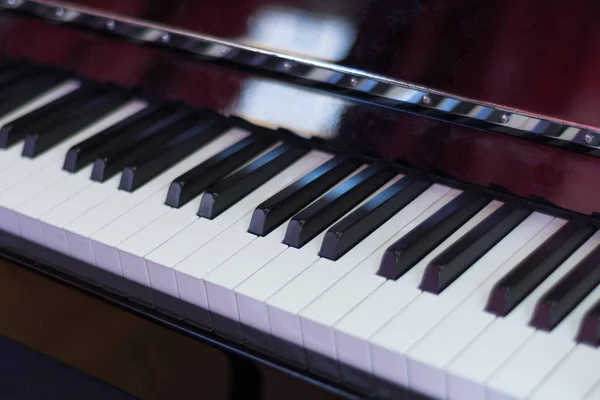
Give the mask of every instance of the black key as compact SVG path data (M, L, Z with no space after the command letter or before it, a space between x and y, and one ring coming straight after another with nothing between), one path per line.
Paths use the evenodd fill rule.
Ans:
M248 232L260 236L265 236L302 209L355 170L362 164L359 160L337 156L320 166L267 200L258 206L253 214Z
M94 160L107 150L107 146L114 145L124 139L141 120L148 117L151 113L155 113L160 106L157 104L150 104L150 105L89 138L75 145L68 150L63 167L64 170L71 172L76 172ZM153 120L151 124L157 122ZM146 129L146 124L142 126Z
M170 105L166 107L162 107L133 124L116 132L121 132L121 136L110 141L102 150L94 162L91 177L92 180L102 182L112 177L134 160L150 146L162 143L170 138L160 134L164 129L194 114L193 110L187 107L177 107ZM105 136L106 132L101 132L100 135Z
M425 291L438 294L461 275L533 212L523 207L521 202L506 203L491 214L483 221L436 257L427 267L424 273L420 288Z
M565 276L542 297L537 304L531 321L531 325L539 329L550 331L568 315L600 282L600 248L599 246L581 261Z
M35 74L31 76L23 77L7 83L0 88L0 115L4 115L9 112L14 110L55 86L66 78L66 74L62 73L57 73L53 71L46 71L39 74ZM5 147L1 141L0 142L0 147Z
M560 229L501 279L493 288L487 303L486 310L499 316L505 316L553 272L582 244L596 231L590 226L577 220L569 222Z
M337 260L388 220L395 214L411 202L428 188L432 183L415 176L407 176L395 183L333 226L326 232L319 254L320 256L331 260Z
M595 347L600 347L600 301L595 303L585 315L579 327L579 331L577 335L577 341L588 344Z
M38 132L43 126L47 126L61 116L69 112L69 110L81 103L90 100L100 92L100 88L96 85L89 84L84 84L79 88L9 123L0 128L0 147L7 147L24 138L28 134L34 132Z
M395 172L381 164L374 164L348 179L292 218L288 224L283 243L296 248L300 248L334 222L341 217L382 186L394 176Z
M127 93L117 90L108 89L108 92L100 93L88 101L82 101L71 108L57 119L52 119L47 125L40 127L39 131L29 133L26 138L22 156L34 157L40 154L94 122L100 119L132 98Z
M230 127L230 123L226 119L216 116L202 118L195 116L179 121L159 133L169 140L158 146L144 149L142 154L126 167L123 171L121 178L119 189L131 192L183 159L196 150L222 133Z
M282 144L238 171L213 185L207 189L201 200L198 215L205 218L213 219L286 168L308 152L308 148L301 147L288 144Z
M478 189L469 189L458 196L389 247L384 254L377 274L388 279L398 279L463 225L490 202L490 198Z
M177 178L170 185L165 204L177 208L182 206L213 184L235 170L242 165L263 151L275 142L276 138L273 136L254 133L248 137L231 146Z

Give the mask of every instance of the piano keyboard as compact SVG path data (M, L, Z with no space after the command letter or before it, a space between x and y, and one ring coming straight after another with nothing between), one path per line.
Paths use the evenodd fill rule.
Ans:
M599 344L600 284L600 234L591 218L561 212L487 189L450 184L417 172L407 172L389 164L333 152L320 142L298 138L283 131L266 130L207 110L197 110L181 104L144 99L113 86L84 81L53 70L16 61L4 61L0 67L0 229L91 265L91 269L71 269L69 273L233 340L362 391L393 397L396 387L407 387L434 398L465 399L600 399L600 354L594 347Z

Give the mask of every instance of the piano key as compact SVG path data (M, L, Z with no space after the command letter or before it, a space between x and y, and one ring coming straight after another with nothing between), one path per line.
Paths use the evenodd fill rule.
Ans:
M213 278L213 283L219 282L219 276L229 283L233 280L238 279L245 273L252 270L252 266L255 268L261 267L278 254L288 247L281 243L285 231L285 225L281 226L266 237L270 240L254 243L258 237L246 232L247 226L243 229L243 236L238 230L240 224L236 224L222 234L225 237L230 237L226 249L222 251L215 248L217 246L212 246L210 250L216 253L211 255L211 260L221 260L221 264L227 259L223 270L236 268L236 264L235 260L249 252L248 259L244 259L244 271L237 273L237 277L233 277L230 280L227 272L224 277L222 273ZM319 168L324 163L329 160L332 156L317 153L312 156L313 160L316 156L317 163L311 163L309 168L304 168L302 173ZM208 274L217 267L222 267L218 264L213 266L212 264L204 262L204 267ZM194 226L194 232L182 232L192 237L207 236L196 232L197 228ZM205 293L206 282L203 280L207 277L203 275L200 281L200 290ZM238 327L236 325L234 339L240 340ZM251 204L254 206L265 198L269 196L263 196ZM244 215L244 221L248 222L252 214ZM296 179L302 174L295 174L292 179ZM235 299L228 304L235 306ZM291 179L286 179L286 185L290 183ZM207 301L205 309L209 309L209 305ZM214 329L222 328L214 324ZM221 332L226 334L226 329L222 329ZM197 226L204 221L197 221ZM286 186L280 185L279 190ZM274 193L271 189L269 195ZM252 261L250 266L248 260ZM250 212L251 208L245 211ZM224 219L221 217L217 221ZM203 297L207 298L206 293ZM251 242L254 246L250 246ZM226 258L223 254L227 254Z
M44 245L44 239L40 224L37 220L41 215L59 205L64 201L74 196L92 184L88 177L91 172L91 165L70 176L70 179L63 179L46 189L38 195L21 204L15 208L18 223L22 237L37 244Z
M67 74L51 72L43 72L38 75L32 76L25 79L19 79L3 85L0 91L0 115L4 115L18 108L23 104L35 100L38 96L48 91L52 91L66 84L70 84L79 81L73 80L67 80Z
M223 324L218 324L223 319L215 319L214 324L215 332L239 341L243 341L243 334L239 320L234 289L284 252L289 254L283 257L289 261L279 266L292 270L300 270L304 269L319 259L318 251L325 233L320 234L301 249L290 247L281 242L286 232L286 228L283 224L265 237L258 237L227 260L221 265L205 276L204 280L210 311L226 318L227 322ZM360 176L362 172L357 172L354 176L334 188L330 193L344 186L356 176ZM360 261L361 252L355 254L355 261ZM368 244L362 243L363 252L367 251Z
M16 208L17 217L23 237L36 243L43 245L43 236L38 218L43 214L56 207L74 195L86 188L90 184L89 175L91 172L91 166L74 174L63 174L72 179L63 179L58 183L53 185L38 196L33 198ZM140 101L134 101L114 113L112 117L112 122L118 123L119 118L124 119L145 107L145 103Z
M531 323L536 328L549 331L553 328L590 292L600 283L600 247L598 247L576 266L557 284L547 293L540 300L536 307Z
M507 352L505 345L508 336L487 336L495 342L494 346L502 356L501 366L485 384L485 394L491 399L522 398L527 396L542 382L547 378L548 374L558 366L564 358L575 346L573 339L576 335L579 323L587 309L600 295L600 288L596 288L566 318L555 327L551 334L544 331L537 331L527 339L516 343L514 350ZM499 332L507 335L516 328L523 329L533 332L532 327L525 327L515 324L506 326L505 332ZM482 360L487 361L485 347L480 346L472 349L472 353L479 352ZM469 385L464 389L471 390ZM477 361L472 359L464 362ZM479 398L484 398L482 393ZM504 319L496 319L501 322ZM499 342L503 346L498 346Z
M223 119L219 119L215 117L196 118L184 119L166 129L160 133L170 139L155 147L147 147L145 152L126 167L123 171L119 189L131 192L147 182L174 164L219 135L228 129L230 125Z
M154 299L152 295L145 256L195 221L199 219L196 214L200 200L198 196L179 209L172 208L162 202L160 207L156 205L151 207L155 210L146 219L154 215L150 223L140 229L116 246L120 263L127 288L127 293L131 298L144 304L154 305ZM229 141L229 147L248 138L248 131L232 130L217 140L223 139Z
M329 225L335 221L394 176L394 172L382 164L373 164L334 189L302 211L294 216L288 224L283 243L293 247L300 248L325 229Z
M439 185L433 185L387 221L359 244L335 262L355 263L356 267L325 291L300 312L300 320L304 345L307 349L327 356L332 362L324 362L322 357L314 357L311 351L307 356L308 368L315 372L337 380L341 377L335 361L339 357L336 353L335 324L346 314L377 288L385 283L385 279L375 274L381 258L386 248L401 236L408 232L436 211L444 204L442 200L450 188ZM410 301L417 290L395 292L396 302ZM365 257L363 250L357 252L358 246L371 242L376 249ZM329 268L334 263L330 260L322 259L318 261L323 268Z
M529 257L511 271L501 280L497 283L491 293L486 307L487 311L503 316L507 314L526 296L549 275L595 232L591 226L584 225L579 221L570 221Z
M25 104L0 117L0 127L22 116L27 114L36 109L58 98L75 89L79 86L79 83L75 81L70 81L55 87L55 88L44 93ZM0 159L0 170L5 168L18 161L22 160L22 145L20 146L13 146L6 149L0 149L2 156Z
M233 129L200 149L135 192L130 193L118 190L118 183L116 188L111 187L107 197L100 202L88 207L76 217L65 223L63 230L67 238L67 244L72 255L111 273L116 277L109 282L99 282L114 291L124 293L126 289L123 283L123 273L118 260L117 245L171 209L163 204L169 185L173 178L197 163L207 159L248 134L245 130ZM94 182L93 187L105 187L104 183ZM89 191L101 190L90 187ZM109 179L120 180L120 176ZM83 191L80 196L88 196Z
M201 164L175 179L170 186L165 204L173 207L178 208L184 205L211 185L232 172L274 143L277 139L273 136L260 134L253 134L248 137Z
M560 227L560 223L548 226L554 218L538 213L534 213L479 260L451 285L437 296L422 291L413 302L399 310L383 303L367 300L344 319L356 320L356 316L364 316L374 312L383 313L379 309L385 306L392 309L387 311L390 319L372 327L372 332L378 331L367 339L371 355L370 364L375 375L394 383L406 385L409 383L406 368L406 352L412 346L455 308L466 301L471 309L483 312L483 304L485 297L482 293L489 289L482 288L482 284L486 285L492 275L504 270L526 256ZM430 255L414 268L423 270L427 263L467 232L457 232ZM404 278L413 272L412 270L396 282L417 286L420 276L414 276L409 280ZM380 383L378 392L385 393L390 389ZM412 326L409 331L399 331L402 326ZM400 366L390 370L391 363ZM432 384L432 390L437 390L438 386ZM406 287L398 285L397 290ZM392 299L385 299L389 303ZM478 217L483 216L479 212Z
M588 344L596 347L600 346L600 301L599 301L593 305L585 315L581 323L580 329L577 336L577 341Z
M337 156L321 167L311 172L258 206L253 215L248 232L261 236L265 236L286 220L305 207L353 171L360 167L361 163L357 160L341 156Z
M100 89L97 85L80 83L79 87L71 91L49 103L36 109L29 113L5 125L0 128L0 147L9 147L18 141L25 138L27 134L38 132L40 128L50 125L58 118L68 112L73 107L82 102L88 101L99 94Z
M120 141L126 138L126 133L129 133L128 129L132 129L135 124L140 124L140 121L145 120L146 122L140 130L155 123L155 119L148 120L149 115L157 112L160 106L157 104L149 104L136 113L105 130L70 148L66 155L63 168L71 173L77 171L100 156L108 146L125 147L130 144L125 145ZM156 118L162 118L158 114Z
M0 192L18 183L27 177L44 168L64 155L65 150L64 143L71 144L71 139L68 140L60 144L36 159L31 159L23 157L19 158L18 162L11 165L11 167L4 170L0 173ZM101 120L87 128L76 134L77 137L89 137L89 132L93 132L96 126L102 126L113 121L110 117L107 121Z
M437 294L459 277L468 268L533 212L518 203L509 203L504 205L456 243L441 254L426 268L421 285L422 290Z
M212 323L207 313L196 313L197 307L203 307L208 310L204 285L202 281L204 276L257 237L248 233L247 229L253 211L260 202L276 193L309 171L313 170L332 158L332 155L318 151L311 151L297 161L281 171L270 180L213 220L200 218L152 252L146 256L152 286L155 292L162 292L176 298L180 296L184 303L168 308L171 304L162 302L163 296L156 294L157 304L168 309L170 313L180 315L185 312L186 302L190 303L186 317L198 325L212 329ZM173 284L180 281L184 282L185 288ZM195 302L200 297L201 304ZM187 287L192 288L188 293Z
M581 399L590 390L591 390L600 379L600 354L595 350L583 345L577 345L557 366L535 390L529 397L531 400L548 400Z
M295 162L310 150L305 147L295 146L290 144L284 143L240 170L210 187L206 191L202 198L199 210L198 215L205 218L212 219L216 217L270 179L283 169Z
M477 189L470 189L462 194L423 223L416 229L392 245L384 254L378 274L383 277L395 280L405 273L447 238L469 219L483 208L491 200Z
M6 188L13 186L17 182L40 171L44 171L50 165L58 165L58 161L64 156L64 152L74 143L92 135L110 125L126 117L133 107L134 110L138 105L134 101L121 107L110 114L84 129L62 143L56 146L36 159L22 158L18 164L2 172L9 174L7 178L3 180L3 183L13 180L12 184L7 184ZM65 179L69 177L68 173L61 176ZM60 175L60 167L55 172ZM47 246L47 242L44 239L44 245Z
M600 382L599 382L587 393L586 394L583 399L586 400L595 400L600 399Z
M126 127L122 139L117 141L111 141L110 143L95 160L92 172L91 179L95 181L102 182L112 177L125 167L149 146L152 146L163 142L167 140L166 136L162 135L163 130L175 123L193 114L193 110L187 107L178 107L174 105L169 105L161 108L147 117L130 127Z
M348 252L351 248L370 234L400 210L431 186L431 182L412 176L407 176L393 185L359 209L330 228L326 234L319 253L321 257L335 261Z
M434 396L447 397L444 372L452 369L447 365L452 360L487 328L491 324L505 324L509 321L511 328L518 326L526 327L529 319L538 300L548 288L563 277L581 260L600 243L600 234L597 234L582 246L527 298L504 319L494 321L494 315L486 312L482 312L485 295L489 292L489 288L500 274L492 275L488 281L479 287L476 292L454 310L433 329L419 341L417 345L410 349L407 356L408 378L412 387ZM501 342L495 346L502 349L505 356L515 350L514 344L497 338ZM479 364L468 364L476 367L477 373L481 375L494 357L489 357L486 362ZM483 386L479 389L479 394L483 396ZM490 352L483 349L479 349L480 352ZM489 374L494 371L488 369ZM463 380L463 387L467 386ZM515 329L518 333L521 329ZM484 334L490 334L489 330Z
M107 93L98 93L96 97L88 101L72 106L70 110L61 116L61 118L53 120L50 124L45 126L39 131L31 131L27 134L23 151L23 156L34 157L45 151L84 127L125 103L132 98L124 92L111 90Z
M509 357L487 381L485 391L486 399L495 400L514 398L527 398L535 388L569 353L574 346L574 342L554 337L544 332L535 332L524 344L518 343L518 347L511 353L503 355Z
M271 328L273 336L301 346L302 342L302 333L300 327L300 311L325 292L334 284L352 270L355 265L350 263L322 259L309 267L273 296L267 300ZM297 354L285 354L289 347L285 346L277 346L282 340L275 340L276 348L276 353L280 358L287 359L297 363L305 363L304 359L299 359ZM450 201L458 195L459 190L450 190L440 201L445 202Z

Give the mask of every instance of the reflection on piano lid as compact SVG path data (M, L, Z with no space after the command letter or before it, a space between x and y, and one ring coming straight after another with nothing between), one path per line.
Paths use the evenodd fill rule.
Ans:
M600 289L596 268L600 237L597 219L554 207L542 201L520 198L496 187L479 186L348 151L339 151L332 143L290 134L287 130L266 128L210 110L146 96L124 88L86 80L68 74L56 85L15 105L0 121L7 139L0 156L0 244L14 251L30 246L46 249L30 256L78 278L253 349L352 388L359 393L392 396L406 395L406 388L429 397L458 399L485 398L578 399L593 398L600 385L600 353L591 347L600 345L592 322L597 314ZM4 59L0 65L0 77L15 67L14 60ZM71 168L68 157L79 149L78 168ZM45 144L34 152L27 151L30 142ZM11 78L14 85L24 84L28 77ZM40 66L39 74L62 74Z
M400 33L406 35L397 43L409 46L409 50L421 52L421 40L408 41L415 33L409 29L420 30L419 20L422 16L429 24L445 6L419 6L411 0L406 0L408 8L383 2L376 4L351 2L350 6L333 1L328 11L342 16L324 17L327 13L317 15L308 23L302 7L311 7L298 0L300 8L271 9L262 7L257 14L248 15L244 22L249 28L241 39L236 36L226 40L194 31L177 29L188 25L189 12L184 9L195 6L185 1L180 9L173 9L158 18L164 25L58 2L29 0L3 0L0 5L7 9L43 17L53 21L91 28L143 43L176 50L188 55L224 61L288 76L307 84L327 87L392 108L420 113L437 118L509 135L521 137L594 156L600 156L600 123L594 113L577 114L569 102L560 113L555 110L556 104L565 104L565 99L559 98L539 110L534 106L546 103L536 97L523 104L516 100L525 96L520 83L496 88L497 76L482 77L492 88L491 95L484 91L454 86L456 82L471 82L471 74L482 73L487 70L471 60L479 60L478 54L464 56L456 63L453 44L448 46L449 55L442 51L442 60L430 60L431 73L417 77L417 85L405 77L394 77L394 69L403 70L406 66L389 64L396 57L406 59L401 49L394 52L377 42L380 35L386 38L386 44L395 42ZM381 28L382 32L367 39L373 41L367 46L360 40L361 36L348 20L356 14L367 16L366 24L377 26L378 19L369 19L373 14L387 23ZM480 21L467 19L467 24L456 30L458 38L449 35L450 40L460 40L477 45L478 33L491 34L479 25ZM450 7L446 17L452 20L455 13L481 14L484 19L493 14L513 13L515 8L504 5L494 7L486 4L475 12L458 6ZM290 36L276 34L286 21L286 34L297 34L300 41L272 40L273 35L284 39ZM346 54L345 60L357 59L359 65L332 64ZM379 63L393 69L373 73ZM319 61L320 52L327 53L328 62ZM516 88L519 92L505 94L507 86ZM554 80L545 86L562 88ZM207 10L198 9L198 13L208 16ZM240 8L239 12L253 12L251 4L248 11ZM541 63L540 68L548 69L548 63ZM327 36L315 40L319 33ZM411 60L419 61L421 57L415 56ZM386 17L385 12L392 12L391 17ZM253 48L255 40L261 46ZM222 14L224 8L214 11ZM521 12L527 13L526 4ZM325 46L320 49L315 43ZM437 37L428 40L439 41Z

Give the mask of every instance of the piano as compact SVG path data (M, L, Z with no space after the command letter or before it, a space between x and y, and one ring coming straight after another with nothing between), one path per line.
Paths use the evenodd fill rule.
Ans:
M0 123L0 245L3 257L37 273L226 352L237 362L239 384L258 385L252 361L269 365L336 395L349 398L600 400L600 186L600 128L599 105L597 2L475 1L298 0L198 1L1 0ZM259 396L249 390L239 398Z

